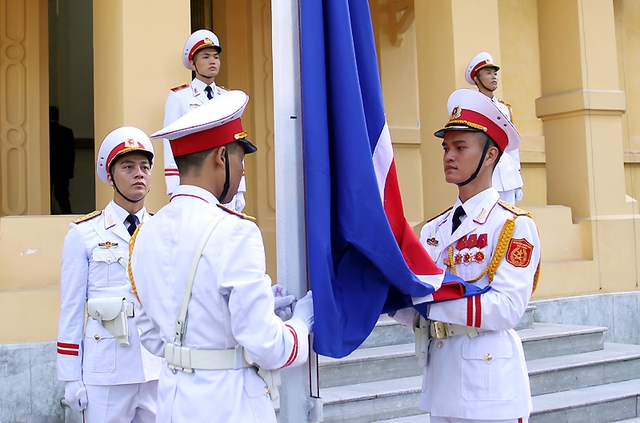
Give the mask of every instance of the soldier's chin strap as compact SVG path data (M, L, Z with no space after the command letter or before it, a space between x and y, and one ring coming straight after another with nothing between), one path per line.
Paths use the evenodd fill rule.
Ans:
M114 176L112 171L110 168L110 174L113 185L117 193L123 198L127 201L131 203L136 203L142 201L146 196L146 194L141 198L137 200L133 200L124 195L119 189L116 184ZM148 190L147 193L149 192Z
M456 183L457 186L465 186L476 178L481 168L487 153L490 146L491 141L490 137L489 139L488 137L484 147L481 158L475 171L466 181L460 183Z
M481 79L477 74L476 76L478 80L477 82L486 90L492 93L496 90L486 87L483 83Z
M214 79L215 77L215 75L209 76L203 74L198 70L197 65L195 61L196 60L193 60L193 64L195 69L196 74L197 74L207 79Z
M229 175L230 173L229 164L228 149L225 145L225 182L223 190L221 194L220 193L219 201L222 203L228 192L230 184L229 181Z

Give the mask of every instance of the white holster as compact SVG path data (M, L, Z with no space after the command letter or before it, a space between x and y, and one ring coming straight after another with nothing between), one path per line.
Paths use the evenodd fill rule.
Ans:
M87 303L88 313L92 318L102 324L117 340L119 346L129 346L129 331L127 317L134 317L134 306L133 302L127 302L125 297L107 297L103 298L90 298Z
M428 321L418 313L416 313L413 324L415 337L415 353L418 359L418 364L421 368L427 365L429 341L430 340L429 333L429 321Z

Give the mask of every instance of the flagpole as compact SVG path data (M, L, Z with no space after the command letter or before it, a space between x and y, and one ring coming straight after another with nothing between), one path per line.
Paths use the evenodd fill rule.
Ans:
M272 10L272 37L274 117L276 216L277 272L278 282L286 287L290 293L299 298L307 292L306 236L305 221L302 141L299 27L298 0L276 0L271 2ZM320 421L322 417L322 407L317 385L317 355L311 351L308 365L281 370L282 382L280 389L280 423L297 423L309 421Z

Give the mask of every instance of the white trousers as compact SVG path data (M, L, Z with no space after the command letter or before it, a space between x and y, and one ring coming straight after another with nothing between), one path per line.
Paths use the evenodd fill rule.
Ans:
M528 417L518 419L498 420L485 420L454 418L430 416L430 423L470 423L474 422L479 423L528 423Z
M87 408L84 412L84 423L155 423L158 380L143 383L137 384L111 385L104 386L96 385L86 385L88 403Z

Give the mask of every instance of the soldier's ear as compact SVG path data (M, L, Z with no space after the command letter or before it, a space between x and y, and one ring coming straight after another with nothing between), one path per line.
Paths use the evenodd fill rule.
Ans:
M113 181L112 175L110 171L108 174L107 172L107 179L108 183L110 186L114 186Z

